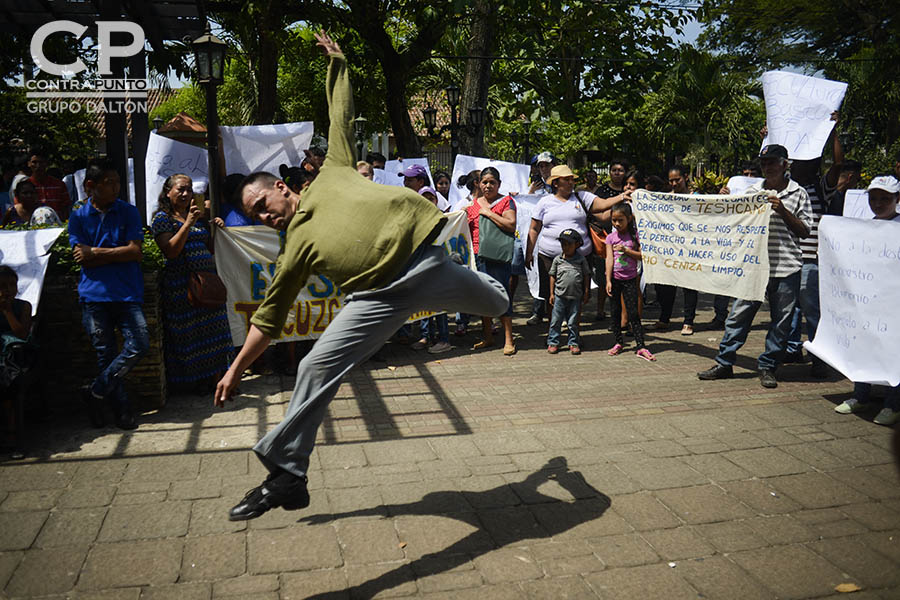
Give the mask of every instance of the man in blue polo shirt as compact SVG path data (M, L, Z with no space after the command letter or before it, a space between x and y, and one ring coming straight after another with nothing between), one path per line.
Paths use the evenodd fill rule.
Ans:
M82 309L83 324L96 351L100 373L83 393L93 427L105 426L103 403L108 401L114 412L116 425L122 429L133 429L137 427L130 404L123 386L123 379L148 349L149 341L146 322L141 307L143 300L143 278L140 265L143 235L139 213L135 207L118 198L121 179L110 161L96 161L86 169L84 185L90 196L84 205L72 213L68 225L69 237L75 259L83 268L78 288ZM124 347L119 351L115 332L116 327L121 332Z

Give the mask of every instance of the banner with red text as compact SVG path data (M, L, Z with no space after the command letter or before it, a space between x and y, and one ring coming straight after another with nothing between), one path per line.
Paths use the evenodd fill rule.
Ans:
M227 287L227 312L234 345L239 346L243 344L249 329L250 319L265 297L268 286L273 281L276 260L280 247L280 233L264 226L247 226L218 229L215 238L215 254L217 271ZM282 336L276 342L318 339L339 312L346 298L336 283L321 275L313 275L299 294L285 324ZM434 243L449 252L458 252L469 267L475 269L471 238L465 212L448 213L448 222ZM410 322L425 318L437 313L424 311L411 316Z
M683 195L637 190L632 195L634 212L643 258L644 279L646 283L659 283L749 300L763 301L769 275L768 243L770 208L766 192L746 195Z

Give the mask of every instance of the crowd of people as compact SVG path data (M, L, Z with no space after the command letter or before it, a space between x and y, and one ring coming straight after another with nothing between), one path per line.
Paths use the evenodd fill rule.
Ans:
M522 240L517 232L517 189L505 194L499 170L490 167L464 175L455 183L445 171L432 172L413 164L400 173L404 186L436 211L415 207L414 215L427 215L429 233L448 210L451 185L463 188L467 198L463 205L479 272L502 287L505 307L494 315L451 311L391 330L392 341L437 355L453 350L449 319L454 319L457 344L465 341L473 317L481 319L480 338L467 344L474 350L492 349L502 331L502 354L515 356L517 336L513 329L513 302L520 277L535 268L541 297L533 299L525 327L545 335L547 352L557 355L563 347L576 356L586 350L579 325L585 320L608 321L613 343L605 350L609 356L622 355L631 336L635 355L650 362L658 359L647 346L642 314L650 304L658 307L658 319L646 328L660 332L670 328L678 288L668 285L642 286L642 251L630 200L635 189L686 194L693 193L690 170L678 163L660 175L646 175L618 157L605 166L605 179L591 168L579 174L546 151L531 159L532 181L527 193L541 195ZM83 401L92 426L103 427L109 414L120 429L138 426L122 380L148 349L147 327L142 310L144 290L140 265L144 230L137 208L119 198L120 178L112 162L93 159L83 175L86 201L72 202L71 184L51 174L45 153L34 152L3 173L10 190L0 195L3 226L66 225L74 258L82 267L78 288L83 325L97 354L97 375L83 388ZM280 184L286 202L303 195L308 206L310 184L323 180L329 154L314 147L299 166L282 165L278 177L270 174L231 175L223 180L225 201L219 218L209 219L209 201L195 191L189 176L175 173L164 182L148 232L166 259L160 280L167 384L173 393L210 393L237 364L223 299L207 298L215 294L212 228L259 224L286 231L291 219L267 207L268 191L255 202L247 201L247 190ZM842 214L845 193L860 182L861 164L845 157L837 136L833 136L834 164L821 174L821 160L792 162L785 147L766 145L756 160L744 164L740 174L761 179L748 192L768 190L772 209L768 251L770 271L766 294L771 316L763 351L757 362L761 386L776 388L779 365L808 361L802 351L803 331L812 340L819 320L817 225L823 214ZM27 380L22 349L31 336L31 306L17 297L15 270L0 265L0 387L17 389L16 394L3 394L7 445L20 458L23 434L20 388ZM696 327L724 331L713 366L697 374L701 380L728 379L762 302L713 296L714 317L708 324L695 324L699 292L682 288L683 312L680 335L693 336ZM899 221L900 159L895 174L875 177L868 186L869 205L876 219ZM352 154L343 159L363 182L385 166L386 157L375 152L358 162ZM900 420L900 389L891 388L874 422L890 426ZM856 382L853 396L834 409L845 415L861 410L870 399L871 385ZM305 264L289 285L276 278L275 289L294 296L309 270ZM811 355L810 376L826 378L829 368ZM596 311L588 316L592 282L596 285ZM288 344L294 368L304 350ZM409 257L381 256L393 268ZM378 347L364 358L379 359ZM335 221L346 227L346 215ZM341 287L353 291L346 280Z

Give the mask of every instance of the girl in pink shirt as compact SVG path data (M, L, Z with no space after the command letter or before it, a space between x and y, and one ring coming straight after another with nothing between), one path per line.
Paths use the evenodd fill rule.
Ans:
M637 347L637 356L648 361L656 361L655 357L644 347L644 334L638 311L638 296L640 292L638 278L638 263L642 258L636 227L631 207L627 202L620 202L611 208L611 218L614 229L606 238L607 249L606 256L606 290L611 299L610 307L613 332L617 343L607 352L612 357L622 352L624 342L621 325L621 298L623 298Z

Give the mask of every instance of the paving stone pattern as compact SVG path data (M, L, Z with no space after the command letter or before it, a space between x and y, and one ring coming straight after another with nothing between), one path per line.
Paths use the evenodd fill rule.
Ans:
M351 372L332 406L310 468L311 507L300 512L273 511L252 522L229 523L226 510L266 474L248 448L285 413L290 379L263 375L244 379L241 397L225 411L213 411L208 398L172 398L162 412L143 414L138 431L87 430L81 413L62 413L33 431L38 458L0 464L0 597L171 599L250 598L478 598L749 599L838 597L837 585L851 582L863 590L840 598L900 599L900 481L889 450L892 430L871 423L872 414L837 416L832 407L849 396L852 385L836 376L822 382L808 379L806 365L784 367L779 388L764 391L752 370L765 333L756 328L731 381L699 382L693 373L709 366L720 333L699 331L691 338L651 332L647 343L660 359L651 365L627 353L612 359L599 350L612 342L603 323L586 326L584 355L547 355L540 332L518 320L520 354L458 351L436 357L389 345L387 363L370 363ZM475 336L452 341L471 345Z

